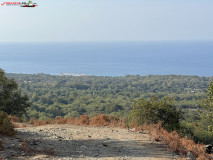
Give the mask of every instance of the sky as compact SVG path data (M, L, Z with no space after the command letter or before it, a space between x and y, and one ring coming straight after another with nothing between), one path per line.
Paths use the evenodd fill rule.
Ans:
M64 42L99 41L166 41L170 40L191 41L213 41L213 0L68 0L64 1L60 0L34 0L33 2L39 3L37 8L29 8L0 6L0 42ZM1 3L6 2L12 2L8 0L0 0ZM27 0L19 0L23 2ZM11 1L16 3L16 0Z

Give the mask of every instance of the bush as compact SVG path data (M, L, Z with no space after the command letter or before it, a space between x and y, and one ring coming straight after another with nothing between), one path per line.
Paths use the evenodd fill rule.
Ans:
M11 136L15 135L15 131L11 122L10 117L9 119L7 113L0 111L0 134Z
M109 118L104 114L100 114L102 115L97 115L91 118L90 123L90 125L95 126L108 126L110 121L109 122Z
M180 127L180 120L183 118L182 111L178 111L174 106L173 104L173 100L169 98L164 98L161 100L160 101L157 97L154 97L144 100L143 99L139 100L134 104L132 106L133 109L130 116L132 117L130 118L138 124L138 125L142 125L146 123L149 124L156 124L159 122L161 122L163 127L169 131L178 130Z

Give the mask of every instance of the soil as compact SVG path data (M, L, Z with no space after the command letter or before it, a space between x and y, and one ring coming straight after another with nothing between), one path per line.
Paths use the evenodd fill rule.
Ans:
M167 146L150 138L148 132L135 132L129 129L114 128L108 127L101 127L79 126L63 124L64 125L60 125L50 125L35 127L17 128L17 136L12 138L6 137L0 137L4 142L4 150L0 151L0 159L11 160L21 159L28 160L26 159L39 160L39 159L46 160L51 160L49 159L60 160L78 159L87 160L93 159L108 160L166 160L177 159L178 156L169 151Z

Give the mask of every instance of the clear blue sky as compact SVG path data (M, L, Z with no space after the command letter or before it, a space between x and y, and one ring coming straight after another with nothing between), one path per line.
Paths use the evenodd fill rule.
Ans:
M32 2L37 2L39 6L35 8L7 7L0 6L0 29L1 33L0 38L0 42L17 42L34 41L38 42L65 41L135 41L188 40L213 40L213 0L63 0L35 0ZM0 0L1 3L7 1L9 0Z

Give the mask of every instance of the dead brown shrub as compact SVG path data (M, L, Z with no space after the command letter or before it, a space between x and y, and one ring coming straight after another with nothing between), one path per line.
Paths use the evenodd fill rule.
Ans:
M79 125L78 124L78 119L77 118L73 118L71 117L67 119L67 124Z
M20 118L16 117L17 116L8 115L8 117L11 121L12 122L20 122Z
M19 124L13 122L12 124L13 128L20 128Z
M67 124L67 119L63 118L59 116L58 115L55 119L56 124Z
M26 124L22 124L22 128L24 128L28 126Z
M44 123L42 124L46 125L51 124L55 124L55 119L49 119L42 122Z
M129 126L131 127L129 128L138 128L139 127L137 123L134 121L132 121ZM144 125L144 127L145 127L145 126Z
M100 114L102 115L97 115L91 118L90 123L90 125L95 126L108 126L110 121L109 121L108 117L104 114Z
M88 117L88 115L82 115L78 118L74 118L70 117L71 118L65 118L58 116L54 119L49 119L44 121L33 119L35 118L31 118L29 122L31 124L34 126L38 126L50 124L67 124L80 125L89 126L87 125L98 126L103 126L120 127L125 128L127 127L126 122L126 120L121 118L110 116L104 115L106 114L102 114L100 115L96 115L91 118Z
M35 118L30 118L30 119L29 123L33 125L35 124L36 120Z
M186 155L187 153L191 151L195 156L196 158L200 158L200 160L204 159L206 160L210 159L208 155L205 152L205 148L200 144L196 144L193 140L189 140L187 137L183 138L182 139L176 131L174 131L170 133L163 128L162 128L160 123L156 124L144 125L143 128L150 131L152 137L155 138L155 136L160 136L163 142L164 142L169 145L170 149L173 151L175 151L181 153L182 155Z
M127 127L126 122L127 121L123 118L122 118L111 116L108 117L109 121L109 126L112 127L117 127L126 128Z
M89 119L88 115L81 115L79 119L79 125L89 125Z
M41 120L36 120L33 125L34 126L42 126L46 124Z

